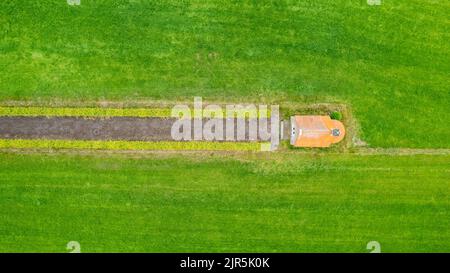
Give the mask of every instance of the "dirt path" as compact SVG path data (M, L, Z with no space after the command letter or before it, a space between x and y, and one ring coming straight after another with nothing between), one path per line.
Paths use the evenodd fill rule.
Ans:
M112 140L116 139L131 140L146 140L150 141L161 140L171 140L170 130L174 120L170 119L154 118L140 118L118 117L103 119L87 119L68 117L57 117L53 118L41 117L0 117L0 138L15 138L34 139L38 138L53 139L70 139L93 140Z
M56 117L0 117L0 138L9 139L68 139L91 140L131 140L154 141L165 141L173 140L171 136L171 129L173 124L176 119L172 118L148 118L126 117L96 118ZM248 139L248 123L246 129L246 139ZM235 129L237 123L235 121Z

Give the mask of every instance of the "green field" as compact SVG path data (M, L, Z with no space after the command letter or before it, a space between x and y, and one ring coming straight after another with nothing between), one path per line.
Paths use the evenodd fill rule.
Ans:
M37 101L62 100L105 100L162 99L174 101L178 98L191 100L194 95L213 100L257 102L263 101L344 102L351 106L362 128L362 138L372 146L389 147L450 148L448 139L450 94L450 23L448 19L450 5L449 1L399 0L382 0L382 6L368 6L365 0L251 1L178 1L113 0L83 1L79 7L68 6L64 0L45 0L20 3L13 1L0 1L0 100L24 100Z
M190 161L183 156L158 157L134 159L123 156L97 156L25 155L1 154L0 159L0 206L2 210L0 221L0 251L66 252L65 245L71 240L79 241L83 252L111 251L174 252L278 252L282 251L297 252L368 252L365 245L370 241L379 241L383 252L449 252L450 187L449 156L312 156L291 157L282 155L270 159L240 158L223 160L217 156L207 157L193 156Z
M318 104L345 105L348 144L355 134L370 146L360 148L339 146L334 149L286 149L272 153L238 152L113 152L57 151L50 149L70 145L65 142L40 141L40 146L50 152L13 150L24 146L37 148L33 141L0 140L0 252L65 252L68 241L80 241L82 252L368 252L365 245L370 241L380 241L382 252L450 252L450 20L450 2L442 0L382 0L381 6L368 6L365 0L256 0L250 1L190 0L81 0L81 6L68 6L65 0L0 1L0 114L32 116L37 114L79 116L126 115L130 113L148 116L150 112L137 108L130 111L82 108L106 104L123 105L145 103L166 109L161 113L167 115L167 105L201 96L205 101L265 103L289 105L290 109L321 109ZM31 105L46 108L18 108ZM82 148L89 144L75 142Z

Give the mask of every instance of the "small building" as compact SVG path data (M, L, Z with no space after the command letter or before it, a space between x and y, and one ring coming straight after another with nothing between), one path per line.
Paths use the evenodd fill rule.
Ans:
M310 115L300 116L291 116L291 131L290 144L296 147L328 147L332 144L340 142L345 137L345 128L341 121L331 119L329 116L320 116Z

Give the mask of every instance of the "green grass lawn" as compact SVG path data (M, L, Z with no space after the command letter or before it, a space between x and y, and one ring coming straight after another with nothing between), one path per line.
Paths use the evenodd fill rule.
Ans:
M382 0L382 6L368 6L365 0L255 1L168 1L122 0L82 1L79 7L68 6L64 0L25 1L0 1L0 101L11 100L51 101L56 99L77 100L188 99L195 95L211 100L260 101L341 102L349 104L361 125L363 140L376 147L450 148L448 133L450 129L448 109L450 102L450 44L449 1L401 0Z
M117 251L172 252L306 252L367 252L366 245L369 241L380 241L382 252L449 252L450 187L449 156L415 156L301 155L279 155L266 158L245 155L225 160L215 156L191 156L190 161L184 156L158 156L137 159L119 155L109 156L18 155L2 153L0 157L0 251L37 252L66 252L66 243L73 240L79 241L83 252Z
M368 6L365 0L244 1L184 0L153 1L139 0L81 0L81 6L69 7L64 0L0 1L0 105L16 100L48 105L55 101L64 104L111 100L117 103L141 100L187 101L198 95L209 101L295 103L306 105L317 103L345 103L360 125L362 139L372 147L449 148L450 62L450 2L427 0L382 0L382 6ZM65 252L68 241L79 241L84 252L365 252L368 241L379 241L383 252L450 252L450 155L378 155L336 154L338 150L308 151L262 154L231 154L227 155L180 155L155 154L151 156L110 154L86 155L0 153L0 252Z

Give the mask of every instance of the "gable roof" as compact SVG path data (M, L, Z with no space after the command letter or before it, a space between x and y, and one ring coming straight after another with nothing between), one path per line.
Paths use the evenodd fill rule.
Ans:
M306 115L304 116L295 116L291 117L291 145L298 147L328 147L332 144L341 141L345 135L345 129L343 124L339 121L333 120L328 116L320 116Z

